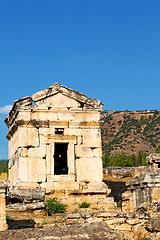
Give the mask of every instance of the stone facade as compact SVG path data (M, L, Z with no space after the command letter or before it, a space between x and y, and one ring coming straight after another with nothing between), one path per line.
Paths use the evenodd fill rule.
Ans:
M9 170L10 192L14 192L18 189L28 189L41 188L45 190L47 197L58 197L66 203L70 202L70 205L77 205L83 201L91 201L94 207L106 205L114 207L114 200L106 197L110 192L107 187L102 181L103 176L102 165L101 133L100 126L100 114L103 104L98 100L87 97L83 94L56 83L43 91L35 93L32 97L25 97L14 102L12 109L5 121L9 129L7 137L9 141Z

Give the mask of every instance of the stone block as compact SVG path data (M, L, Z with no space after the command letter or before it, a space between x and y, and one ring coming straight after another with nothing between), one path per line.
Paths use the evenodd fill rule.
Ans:
M65 128L64 130L64 134L67 135L71 135L82 136L83 132L83 130L82 129L70 128Z
M101 148L101 134L100 129L87 129L83 130L83 146L86 147L90 147L94 148L96 147Z
M127 201L122 201L122 210L125 211L130 211L130 201L129 200Z
M71 213L67 214L64 218L65 219L77 219L81 218L81 214L79 213Z
M91 218L87 218L86 221L88 223L102 222L101 221L101 219L100 218L90 217Z
M156 188L153 188L152 193L152 202L160 202L160 187Z
M140 222L138 218L134 219L127 219L126 222L127 223L131 225L135 225L139 223Z
M84 181L85 182L102 182L102 165L101 158L93 158L95 159L87 158L81 158L76 160L77 174L77 178L78 182ZM96 165L96 169L95 167Z
M74 128L87 129L100 128L100 122L96 121L92 122L94 121L73 121L75 122L70 121L69 124L69 128Z
M44 182L46 178L45 171L45 160L40 158L30 158L29 161L29 181L32 182Z
M66 219L65 222L67 224L72 224L83 223L86 221L82 218L78 218L80 219Z
M122 194L122 199L123 201L131 199L130 198L130 193L131 192L127 191L123 193Z
M136 224L138 225L134 225L132 228L132 231L134 235L136 240L142 239L148 236L149 235L148 231L144 228L145 227L140 224Z
M27 157L28 155L28 149L23 147L21 149L21 157Z
M126 223L125 223L115 226L115 229L122 231L132 231L132 226Z
M36 158L37 157L42 158L46 158L47 152L47 148L46 144L42 144L38 147L32 148L34 147L32 147L28 149L28 157L31 157Z
M19 181L23 181L28 182L29 180L29 161L28 157L20 157L19 160L19 167L21 170L22 171L18 171L18 177ZM15 173L15 170L14 171Z
M113 219L106 219L105 221L109 226L112 225L116 225L119 224L117 225L124 223L125 222L125 218L115 218Z
M26 128L22 127L19 129L18 136L19 136L18 143L19 146L25 147L29 146L38 147L39 143L38 129L34 128Z
M1 186L0 191L0 231L3 231L7 229L8 227L6 223L6 213L5 198L5 188L4 190Z
M75 150L76 158L82 158L83 156L83 146L81 145L75 145Z
M102 156L102 150L101 148L97 148L83 147L83 145L76 145L75 148L76 157L81 158L79 157L88 158L101 158Z
M114 204L110 203L106 204L100 203L98 203L98 208L103 209L103 210L111 212L112 211L116 211Z
M118 217L118 213L116 212L99 212L97 215L97 217L108 218Z

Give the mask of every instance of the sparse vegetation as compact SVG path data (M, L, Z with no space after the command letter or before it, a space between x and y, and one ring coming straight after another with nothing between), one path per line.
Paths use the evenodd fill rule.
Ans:
M86 202L81 202L83 203L79 204L79 208L89 208L90 204Z
M150 240L150 238L144 237L144 238L140 240Z
M0 176L3 172L7 172L8 174L8 160L0 160Z
M160 147L159 138L160 140L160 111L156 110L150 111L140 111L132 112L128 111L120 112L112 112L106 111L101 120L103 121L102 127L102 142L103 156L107 155L110 156L117 154L123 150L127 155L132 155L132 153L138 155L138 152L141 151L147 153L156 152L154 151L159 151ZM113 126L114 123L114 128Z
M64 213L66 211L67 205L64 204L60 202L55 198L51 199L49 199L45 201L45 208L47 211L49 216L50 215L58 213Z
M121 208L122 206L122 201L120 199L117 203L117 207Z
M113 156L108 156L110 155L106 154L102 157L103 166L104 168L112 166L127 167L139 166L143 166L147 165L146 161L146 157L148 154L143 152L139 152L138 155L133 154L129 155L126 154L122 151L121 153L118 153Z

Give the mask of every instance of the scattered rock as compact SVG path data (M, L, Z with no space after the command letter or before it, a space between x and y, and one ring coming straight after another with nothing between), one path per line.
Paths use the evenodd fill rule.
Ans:
M146 223L145 226L146 229L151 232L160 232L160 220L156 219L152 219L148 222L150 223Z
M13 230L5 231L1 232L0 236L0 240L31 240L35 240L39 239L48 240L48 239L53 240L58 240L62 239L69 240L89 240L87 239L96 240L123 240L124 238L124 234L116 230L112 230L103 222L100 223L89 223L70 225L65 225L59 226L55 225L51 227L42 229L33 229Z

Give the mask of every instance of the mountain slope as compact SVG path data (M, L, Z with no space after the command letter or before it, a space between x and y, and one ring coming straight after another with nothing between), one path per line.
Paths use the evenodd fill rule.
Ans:
M155 110L153 111L138 111L134 112L128 111L103 111L101 116L102 124L101 128L102 134L102 145L103 153L106 153L110 155L115 155L115 154L123 151L127 154L138 154L139 150L148 153L155 152L156 149L160 149L160 111Z

